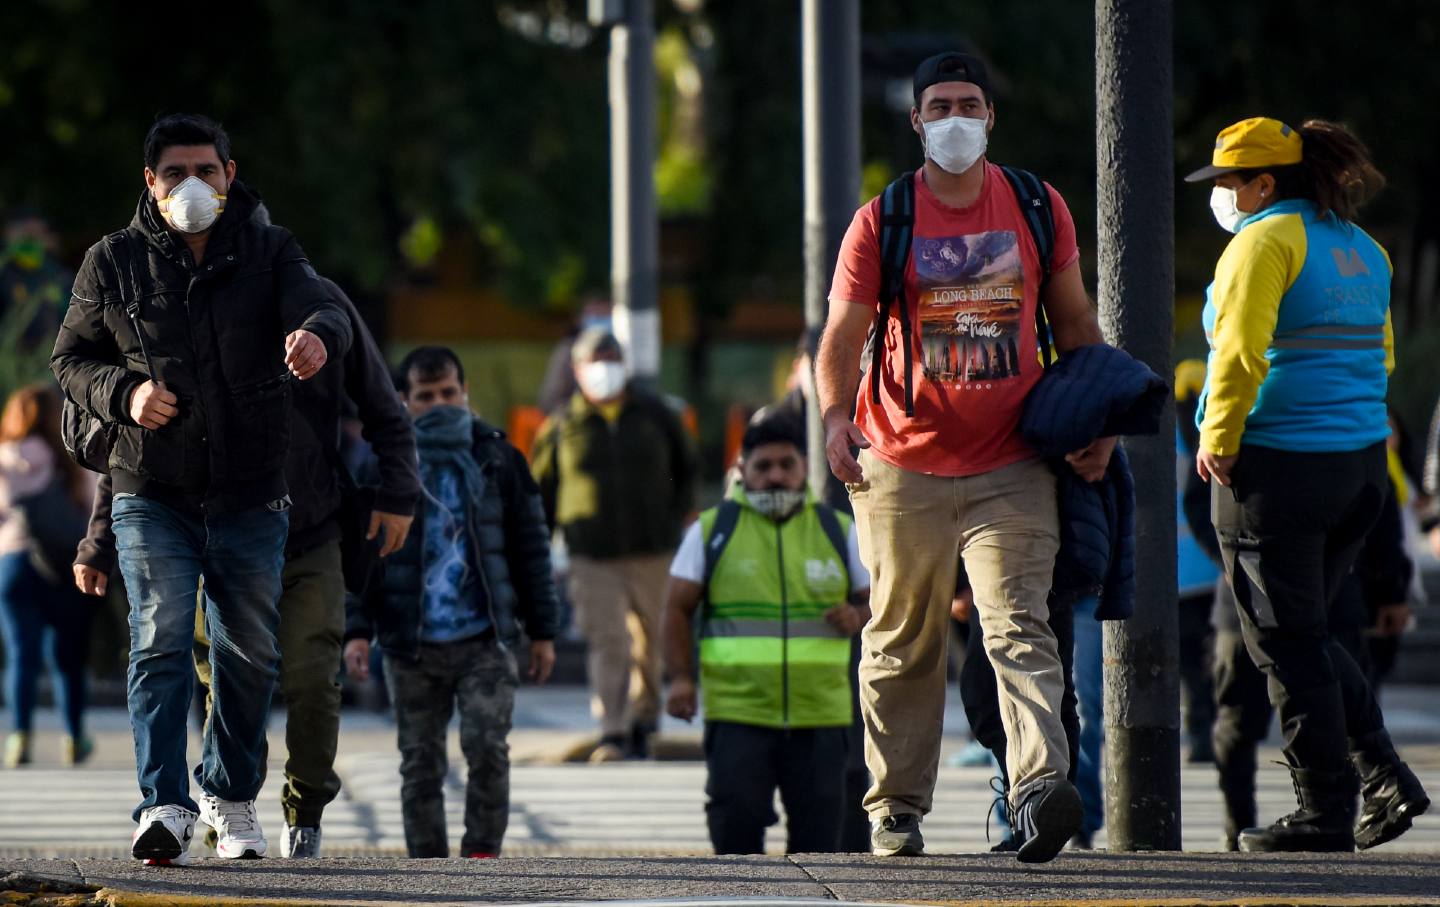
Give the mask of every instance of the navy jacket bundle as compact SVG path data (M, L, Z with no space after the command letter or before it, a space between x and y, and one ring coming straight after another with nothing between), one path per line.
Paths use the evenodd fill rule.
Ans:
M1061 537L1051 596L1070 601L1098 591L1101 599L1095 615L1098 620L1126 619L1134 612L1134 528L1135 490L1125 451L1117 446L1103 479L1094 483L1084 482L1063 459L1065 455L1107 436L1157 434L1169 387L1152 369L1120 350L1102 343L1065 352L1046 372L1026 399L1021 424L1022 436L1042 455L1050 460L1056 474Z

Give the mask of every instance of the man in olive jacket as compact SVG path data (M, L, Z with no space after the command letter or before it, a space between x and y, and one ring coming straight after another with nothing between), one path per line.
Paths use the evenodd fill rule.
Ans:
M587 642L587 674L592 694L592 711L601 723L601 741L590 758L600 762L648 755L648 739L657 726L661 703L661 621L669 564L693 505L696 466L690 444L678 416L662 398L626 380L622 351L617 339L604 327L582 331L571 351L579 389L566 406L544 424L534 446L532 469L539 484L550 524L562 532L570 557L569 587L580 629Z
M148 863L185 863L198 807L190 795L186 753L186 717L195 679L190 660L198 586L203 575L212 648L213 713L204 735L198 810L218 834L217 853L228 858L263 856L267 848L252 803L262 782L266 721L277 674L276 626L290 505L285 478L291 378L306 380L350 348L351 328L288 231L251 221L259 199L236 180L228 135L211 119L175 114L156 121L145 140L145 187L130 226L92 246L82 264L52 358L52 368L68 398L111 427L110 472L114 483L113 522L119 561L131 601L128 696L141 794L131 855Z

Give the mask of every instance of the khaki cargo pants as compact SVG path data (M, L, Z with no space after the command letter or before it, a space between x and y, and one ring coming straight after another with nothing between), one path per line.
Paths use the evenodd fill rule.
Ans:
M1067 744L1059 714L1064 680L1055 638L1047 623L1047 602L1059 540L1055 477L1041 460L1024 461L973 477L942 477L904 471L863 450L860 459L866 480L850 488L862 558L871 571L873 616L863 633L859 679L867 765L875 780L863 803L873 820L896 813L928 814L937 775L945 697L950 611L962 555L983 627L985 647L996 673L1002 718L1008 742L1007 765L1014 804L1038 782L1066 777L1069 767Z

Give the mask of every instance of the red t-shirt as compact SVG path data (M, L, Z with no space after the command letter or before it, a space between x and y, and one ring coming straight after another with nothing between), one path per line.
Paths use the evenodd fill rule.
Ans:
M914 417L905 416L904 371L899 313L892 308L884 336L885 347L879 405L873 401L869 374L860 383L856 420L878 458L907 471L949 476L977 475L1035 456L1017 431L1024 399L1043 371L1037 355L1035 316L1041 272L1037 250L1013 191L999 167L986 162L983 192L969 208L954 208L942 203L926 185L921 168L914 176L916 217L905 291L912 324ZM877 309L881 277L879 231L880 197L858 209L839 252L830 298ZM1056 225L1051 274L1057 274L1078 260L1074 224L1064 200L1048 185Z

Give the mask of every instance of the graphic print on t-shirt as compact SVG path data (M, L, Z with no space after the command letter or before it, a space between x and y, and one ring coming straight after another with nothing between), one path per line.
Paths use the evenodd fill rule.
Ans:
M915 237L912 252L920 295L918 305L925 375L929 380L972 389L984 389L1020 374L1024 276L1017 235L1012 231L991 231L975 234L938 238Z

